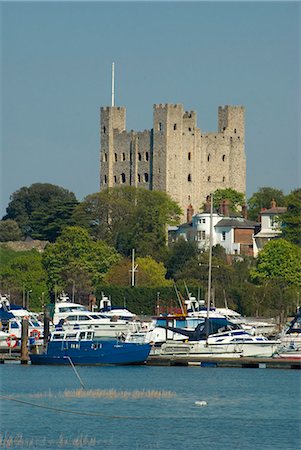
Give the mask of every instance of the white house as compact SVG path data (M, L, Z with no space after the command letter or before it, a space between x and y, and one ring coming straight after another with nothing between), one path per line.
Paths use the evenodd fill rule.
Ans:
M271 208L267 209L262 209L260 213L261 221L261 230L254 236L255 240L256 253L255 256L257 256L258 252L262 249L267 242L273 239L281 237L282 232L281 229L281 216L287 211L287 207L277 207L275 200L272 200L271 204Z

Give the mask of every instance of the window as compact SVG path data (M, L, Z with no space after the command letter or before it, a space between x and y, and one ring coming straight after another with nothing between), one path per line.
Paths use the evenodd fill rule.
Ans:
M235 135L237 131L235 127L234 131Z
M222 161L225 161L226 157L225 153L222 157Z
M104 135L106 132L106 127L104 125L103 130Z
M104 184L108 183L107 182L107 177L108 176L104 175Z
M222 181L225 182L225 176L223 176Z
M174 123L173 128L174 131L177 130L177 124L175 124Z
M205 240L206 238L206 234L204 230L202 232L202 240Z
M116 163L118 159L117 154L116 152L114 155L115 159L115 161Z
M188 174L188 182L191 182L192 180L191 174Z
M191 158L191 152L188 152L188 159L190 162Z
M138 154L138 160L141 161L142 159L140 151Z
M140 174L138 174L138 181L140 184L141 179Z
M224 230L222 233L222 241L225 241L226 239L226 233Z
M107 160L107 155L105 152L103 155L103 162L106 162Z
M118 177L114 176L114 183L117 183L117 178Z
M122 160L125 161L126 159L125 153L123 151L122 156Z
M208 176L207 181L210 182L211 180L211 176Z
M207 159L208 163L210 160L210 154L208 154Z
M163 131L163 125L160 121L158 124L158 131Z
M126 178L124 173L122 173L120 177L120 179L121 183L125 183L126 182Z
M206 223L206 219L204 217L202 220L202 223Z
M145 154L145 160L148 161L149 161L149 154L147 151Z
M144 181L147 182L148 182L149 178L148 173L144 173Z

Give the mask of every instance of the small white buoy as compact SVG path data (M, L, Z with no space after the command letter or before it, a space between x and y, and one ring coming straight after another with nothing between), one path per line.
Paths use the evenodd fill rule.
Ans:
M207 402L205 401L195 401L195 405L200 406L207 406Z

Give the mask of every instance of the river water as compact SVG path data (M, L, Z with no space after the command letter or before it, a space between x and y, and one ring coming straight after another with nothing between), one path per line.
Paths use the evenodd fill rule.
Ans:
M115 366L77 367L77 375L71 367L29 366L8 363L0 366L1 396L1 448L72 449L76 448L91 449L202 449L206 450L261 449L301 449L301 373L297 370L182 367ZM65 395L78 389L82 391L81 382L85 389L82 397ZM103 390L104 395L96 395L94 390ZM92 398L88 395L92 390Z

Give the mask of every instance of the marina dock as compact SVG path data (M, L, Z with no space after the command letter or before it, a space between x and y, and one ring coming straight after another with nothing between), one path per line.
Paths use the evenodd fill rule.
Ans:
M189 356L191 357L179 357L175 358L171 357L163 357L156 355L150 355L147 361L147 365L166 366L197 366L202 367L231 368L253 368L284 369L301 369L301 359L285 358L258 358L244 357L238 358L204 358Z
M165 357L161 357L157 355L151 355L147 360L146 365L151 366L192 366L206 368L243 368L276 369L301 369L301 359L285 358L249 358L251 357L243 358L203 358L183 357L177 358ZM31 364L29 360L22 360L19 352L13 352L11 353L0 353L0 364L9 363Z

